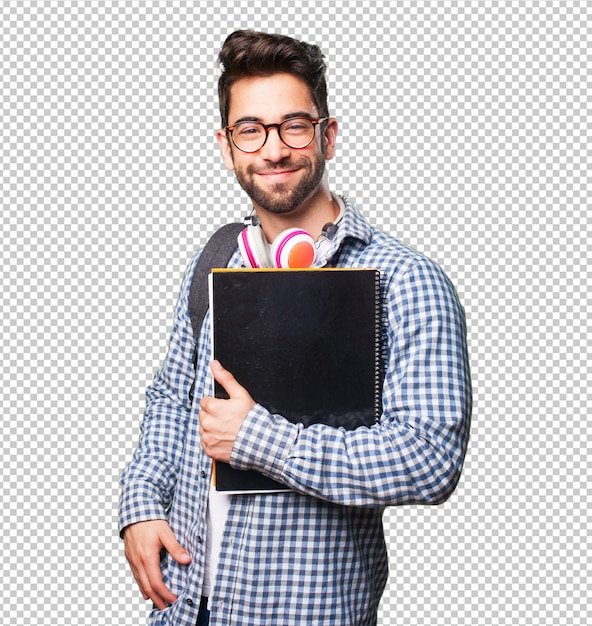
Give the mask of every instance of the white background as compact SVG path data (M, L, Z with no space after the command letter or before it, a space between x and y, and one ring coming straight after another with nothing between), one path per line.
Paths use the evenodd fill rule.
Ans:
M331 111L341 122L338 157L329 165L333 190L350 196L371 221L439 262L456 285L467 312L474 391L472 434L463 476L454 496L440 507L402 507L385 513L392 571L379 616L381 625L589 624L588 458L589 354L590 153L589 4L582 1L349 2L5 1L0 4L0 197L2 213L2 599L0 624L143 624L148 611L127 568L116 529L118 478L137 441L146 387L163 357L181 276L192 253L218 225L243 217L249 202L222 165L213 136L218 124L216 55L225 37L238 27L281 32L319 44L328 56Z

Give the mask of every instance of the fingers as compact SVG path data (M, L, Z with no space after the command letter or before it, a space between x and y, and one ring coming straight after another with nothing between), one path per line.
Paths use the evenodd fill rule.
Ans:
M223 386L229 397L230 398L222 400L214 397L203 397L200 401L200 409L207 415L218 419L225 416L232 417L238 411L244 411L243 418L250 409L256 404L247 390L237 381L233 374L222 366L218 360L212 362L211 367L214 377L219 384Z
M191 560L190 556L176 539L176 538L170 527L167 523L163 529L161 537L163 546L172 557L179 563L185 565L189 564Z
M176 601L176 596L167 588L162 579L159 555L139 554L134 560L128 557L133 574L142 595L145 600L151 600L160 611Z
M209 457L215 460L229 462L234 443L242 424L250 410L254 407L255 403L249 393L235 378L228 370L224 369L218 361L213 361L211 367L215 379L226 391L229 397L228 399L220 399L213 397L205 397L200 400L200 411L199 415L201 443L204 450Z
M188 564L192 559L177 541L167 522L163 520L152 520L131 525L126 529L124 534L125 554L135 579L145 600L150 599L160 611L176 601L176 597L163 582L160 566L160 553L162 548L166 549L180 564Z
M215 379L225 390L228 394L230 398L244 398L245 396L250 397L246 389L238 383L233 374L224 368L219 361L214 360L211 365L211 369Z

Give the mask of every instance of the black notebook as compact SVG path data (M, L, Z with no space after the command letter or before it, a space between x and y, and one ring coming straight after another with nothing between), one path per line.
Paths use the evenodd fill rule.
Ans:
M377 269L310 269L304 270L214 269L210 276L210 302L212 325L213 355L249 392L257 403L295 423L311 424L322 423L351 430L361 426L371 426L379 419L381 411L380 346L380 278ZM278 491L286 487L254 471L239 471L224 463L216 462L216 487L220 492ZM221 399L228 396L217 383L214 394Z

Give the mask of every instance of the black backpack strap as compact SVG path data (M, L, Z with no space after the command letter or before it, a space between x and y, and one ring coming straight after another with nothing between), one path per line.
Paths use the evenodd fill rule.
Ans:
M197 364L197 343L205 315L209 307L208 286L208 276L213 268L226 267L237 247L237 237L244 228L244 223L231 223L222 227L213 234L206 244L197 262L191 281L188 304L188 308L196 344L193 357L194 371ZM192 402L195 384L195 380L189 392L190 399Z

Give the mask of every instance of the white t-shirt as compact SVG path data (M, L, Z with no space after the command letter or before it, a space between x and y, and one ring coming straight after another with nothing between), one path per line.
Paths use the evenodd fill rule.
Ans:
M203 587L203 595L210 598L214 588L222 540L226 521L230 505L231 496L222 492L217 491L213 484L210 487L207 514L206 553Z

